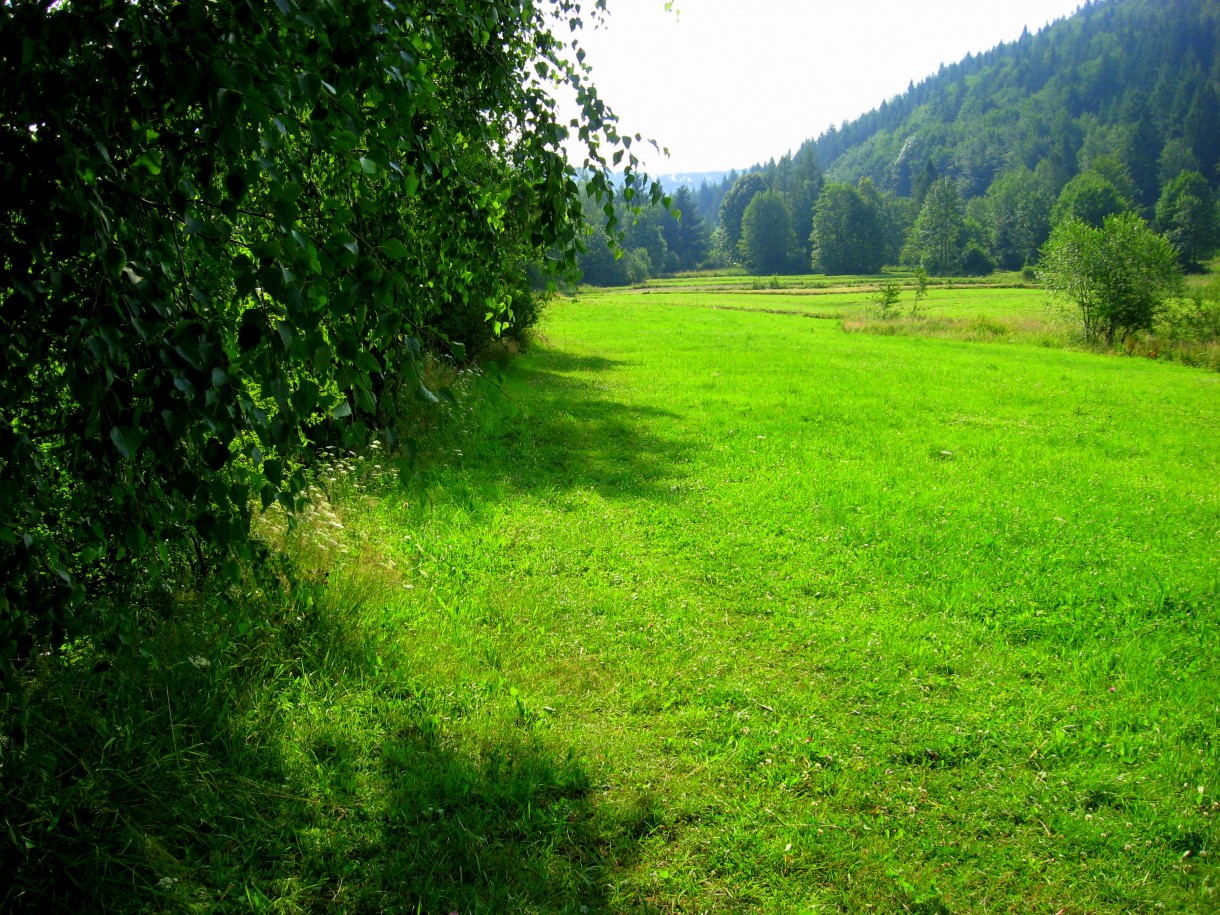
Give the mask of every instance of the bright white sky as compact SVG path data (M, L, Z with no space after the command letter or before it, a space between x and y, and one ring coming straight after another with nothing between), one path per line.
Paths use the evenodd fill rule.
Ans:
M669 161L652 153L645 165L655 174L741 169L797 149L804 140L872 109L945 65L1019 37L1026 25L1033 32L1074 12L1084 0L675 0L677 15L664 11L664 0L609 0L607 25L598 31L586 28L582 39L600 96L619 115L621 133L640 133L670 148Z

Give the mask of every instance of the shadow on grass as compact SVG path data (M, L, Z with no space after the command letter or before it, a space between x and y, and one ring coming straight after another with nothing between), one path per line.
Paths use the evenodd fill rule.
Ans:
M325 610L303 589L294 601L275 597L235 613L230 592L173 609L144 644L158 664L117 663L95 669L93 653L43 658L30 674L24 707L0 705L0 875L0 911L207 910L476 913L483 912L594 913L612 911L616 874L631 867L657 813L647 806L623 811L599 802L580 759L556 754L526 720L505 723L473 748L460 719L444 697L414 690L409 670L381 660L359 628L359 609L326 588L317 591ZM610 498L663 497L689 457L687 445L652 431L672 425L671 413L619 403L600 377L623 365L613 360L548 351L510 367L514 386L530 386L531 415L509 416L478 466L498 482L532 491L593 488Z
M682 467L690 462L692 446L673 435L679 415L663 409L626 404L615 398L612 380L598 377L626 363L600 357L580 356L553 350L539 350L514 364L509 371L513 388L528 390L527 413L517 415L499 429L494 447L489 443L479 469L520 491L535 492L593 489L606 499L670 498L673 482L686 475Z
M566 373L571 372L604 372L632 364L628 362L595 355L583 355L555 349L538 347L530 350L529 354L523 358L526 365L535 365L541 371Z
M607 912L613 872L633 860L641 826L595 803L581 762L546 751L524 722L506 727L493 744L474 751L455 742L461 726L443 721L444 699L412 691L407 673L381 669L355 632L320 613L313 622L293 614L237 641L182 639L184 627L150 645L158 656L180 658L158 669L93 672L91 664L47 666L19 715L4 709L0 762L0 909L7 911L148 911L188 909L368 912Z
M246 894L345 911L502 912L522 911L567 913L607 911L607 873L633 855L625 843L630 837L593 807L587 775L577 760L557 759L525 734L504 738L472 755L444 746L445 737L419 705L416 710L382 722L395 731L375 747L321 730L305 749L306 766L292 767L305 775L306 785L290 777L282 788L270 779L267 790L314 794L312 803L277 800L271 805L276 828L262 836L266 859ZM319 780L308 777L308 762L318 767Z

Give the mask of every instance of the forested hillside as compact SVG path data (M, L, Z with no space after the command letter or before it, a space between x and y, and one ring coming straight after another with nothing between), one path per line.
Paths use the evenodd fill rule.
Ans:
M715 247L721 260L755 268L778 259L742 249L740 225L752 191L775 190L784 198L794 246L783 253L789 270L875 270L879 263L921 263L929 269L985 272L993 266L1016 268L1034 261L1058 214L1083 216L1097 224L1107 214L1131 209L1146 218L1182 250L1184 267L1195 266L1214 244L1214 192L1220 174L1220 4L1213 0L1099 0L1039 32L947 66L858 119L827 131L791 154L691 191L703 219L721 230ZM930 256L928 234L915 229L931 188L944 178L925 224L939 219L952 238ZM815 202L828 186L834 189L822 203L824 232L813 238ZM841 250L848 243L865 257Z
M1040 32L947 67L869 113L806 144L800 154L816 156L833 180L854 180L865 176L901 196L918 195L931 176L952 176L966 198L982 196L1002 174L1026 167L1057 188L1101 159L1109 169L1125 169L1139 204L1152 207L1169 172L1187 163L1215 182L1220 161L1220 124L1217 101L1217 40L1220 35L1220 5L1212 0L1105 0L1086 5L1075 15Z

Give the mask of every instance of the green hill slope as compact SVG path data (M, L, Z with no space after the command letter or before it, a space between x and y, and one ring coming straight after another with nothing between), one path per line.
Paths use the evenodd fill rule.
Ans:
M918 192L929 174L954 177L966 198L982 195L1001 173L1025 166L1059 187L1100 157L1113 157L1126 168L1140 204L1153 205L1162 183L1185 163L1198 168L1214 183L1220 161L1220 122L1217 90L1220 5L1212 0L1106 0L1082 7L1077 14L1036 33L949 66L871 112L804 145L798 156L814 155L833 179L871 178L879 186L905 196Z

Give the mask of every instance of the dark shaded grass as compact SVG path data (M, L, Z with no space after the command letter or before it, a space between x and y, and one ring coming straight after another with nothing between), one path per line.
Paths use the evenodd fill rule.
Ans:
M0 839L0 907L7 911L153 911L178 909L382 912L606 911L607 875L631 860L644 813L609 820L589 803L589 778L579 758L557 753L534 739L526 722L511 723L477 748L456 746L444 736L450 703L434 691L412 689L390 646L369 643L355 608L340 604L348 590L334 583L319 592L298 592L283 612L253 626L216 624L224 608L201 601L143 647L162 664L91 670L87 650L74 659L45 657L20 708L9 706L0 783L4 832Z

